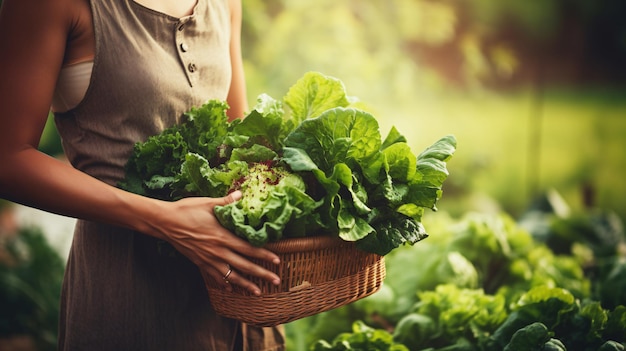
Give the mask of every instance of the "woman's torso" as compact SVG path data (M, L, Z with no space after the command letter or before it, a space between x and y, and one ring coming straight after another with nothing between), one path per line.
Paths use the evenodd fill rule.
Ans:
M226 99L231 76L229 50L230 33L228 0L198 0L190 15L173 16L130 0L75 0L84 5L78 11L65 61L66 65L93 61L86 90L78 103L66 112L55 114L55 120L68 159L76 168L114 186L123 177L125 163L135 144L178 122L184 112L211 99ZM282 350L282 336L273 329L258 330L242 328L239 323L216 316L210 307L205 289L197 268L182 257L174 258L159 255L157 246L152 238L121 228L83 221L78 221L67 268L62 295L60 338L60 349L207 350L232 350L237 340L255 350ZM258 336L241 339L241 333Z
M200 1L195 9L203 13L178 18L147 7L132 0L114 2L93 2L92 17L80 10L76 20L77 26L75 37L76 49L69 49L65 63L70 66L89 59L89 19L92 18L93 66L88 84L79 103L66 112L56 113L56 121L68 159L75 167L113 185L123 177L123 165L131 152L133 144L159 132L177 122L182 114L191 107L200 105L209 99L226 99L230 82L229 31L228 1Z
M93 59L95 52L95 38L93 30L93 20L89 0L75 0L72 8L73 12L73 26L68 41L63 62L64 66L71 64ZM145 7L170 16L178 18L191 15L196 4L197 0L179 0L174 2L166 0L135 0L135 2Z
M88 0L76 0L74 8L72 33L69 37L61 69L52 101L52 111L57 112L66 112L77 106L83 98L89 85L95 53L95 38L93 30L93 20ZM174 2L162 0L136 0L136 2L147 8L178 18L191 15L197 0L182 0Z

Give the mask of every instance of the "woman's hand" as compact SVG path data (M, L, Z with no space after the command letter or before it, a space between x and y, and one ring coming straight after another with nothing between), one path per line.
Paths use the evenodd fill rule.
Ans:
M222 226L214 215L213 210L215 206L228 204L238 200L241 196L241 192L234 192L227 196L222 198L193 197L167 203L169 207L162 217L158 219L158 224L155 229L162 233L162 237L175 247L180 253L184 255L219 282L223 282L225 289L231 289L230 284L236 284L257 295L261 294L259 287L241 274L260 277L276 284L280 284L280 278L275 274L249 261L246 257L252 257L279 264L279 259L277 255L265 249L254 247L246 241L236 236Z

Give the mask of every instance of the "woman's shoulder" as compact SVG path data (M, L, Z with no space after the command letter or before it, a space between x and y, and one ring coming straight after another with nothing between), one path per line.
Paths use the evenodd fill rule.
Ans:
M84 6L90 0L3 0L0 9L1 13L0 20L0 28L3 29L1 35L8 36L9 34L12 39L6 42L11 45L21 45L25 46L32 45L46 44L57 45L57 39L63 39L63 37L68 37L75 21Z
M2 0L0 10L3 14L2 19L3 23L13 23L16 21L35 30L41 30L45 31L48 28L53 30L62 29L69 31L73 29L80 18L85 17L86 12L90 14L89 3L90 0Z
M90 0L61 0L71 2L72 14L70 31L68 37L68 42L65 62L66 64L83 61L87 58L91 59L94 55L95 39L93 29L93 20L90 5Z
M53 19L70 19L80 7L89 4L89 0L2 0L0 8L1 11L7 13L13 13L17 11L28 10L34 16L41 14L46 14L53 17Z

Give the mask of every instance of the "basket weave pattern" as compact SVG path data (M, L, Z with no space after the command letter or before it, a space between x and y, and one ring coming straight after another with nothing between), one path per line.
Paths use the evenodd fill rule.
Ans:
M289 322L345 305L370 295L379 289L385 277L384 257L356 249L354 243L346 242L340 239L326 236L286 239L268 244L264 247L280 256L281 263L277 265L254 259L249 260L274 272L281 277L281 284L277 286L255 277L247 277L261 288L261 296L256 296L235 284L231 292L227 291L208 274L203 275L212 305L218 314L257 326L272 326Z

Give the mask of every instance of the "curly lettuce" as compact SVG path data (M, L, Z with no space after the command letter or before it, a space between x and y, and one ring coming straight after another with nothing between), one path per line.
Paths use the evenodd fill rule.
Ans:
M273 242L281 239L284 232L290 237L298 237L303 236L314 228L316 223L314 210L318 207L319 203L305 193L307 187L301 177L279 166L267 163L255 163L246 168L239 178L234 181L230 190L241 190L243 195L241 200L224 206L216 206L215 213L218 219L224 226L240 236L248 239L250 243L256 246L262 246L269 241Z

